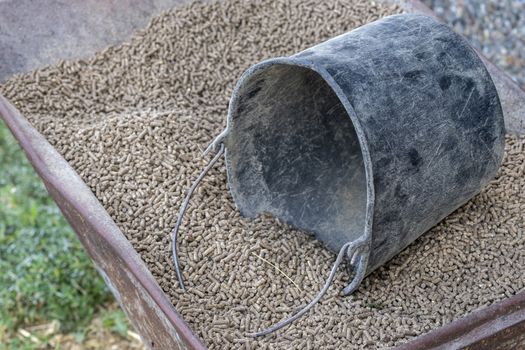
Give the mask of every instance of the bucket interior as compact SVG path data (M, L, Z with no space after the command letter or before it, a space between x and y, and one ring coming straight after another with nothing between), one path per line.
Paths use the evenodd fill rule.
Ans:
M366 176L362 153L357 136L350 118L339 98L325 80L316 72L309 68L287 64L272 64L244 78L238 87L233 99L229 119L230 133L227 140L227 162L230 190L241 213L250 217L266 212L296 227L313 233L330 248L337 250L341 245L362 235L365 223L367 195Z

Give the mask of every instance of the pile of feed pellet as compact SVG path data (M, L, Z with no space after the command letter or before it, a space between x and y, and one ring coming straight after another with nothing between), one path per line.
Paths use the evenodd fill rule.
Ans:
M243 348L328 349L379 348L398 344L525 289L525 245L525 138L508 137L504 163L496 179L476 197L366 279L354 296L340 297L340 290L348 283L349 273L341 268L328 293L316 307L297 322L273 335L255 339L246 335L281 320L309 301L321 288L336 256L305 233L294 230L269 217L246 220L236 210L226 186L226 175L223 160L209 173L193 198L180 233L179 254L187 284L186 294L179 289L172 263L169 237L186 190L207 162L200 154L213 137L224 128L228 101L236 80L247 67L263 59L293 53L382 16L399 11L362 0L305 1L299 0L251 1L229 0L220 3L196 4L175 9L154 18L149 26L135 35L129 43L108 49L87 60L60 63L7 81L0 89L73 166L90 187L147 264L160 285L189 324L211 349Z

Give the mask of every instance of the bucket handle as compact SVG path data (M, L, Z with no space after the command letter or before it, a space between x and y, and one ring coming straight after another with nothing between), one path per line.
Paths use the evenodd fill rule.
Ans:
M312 301L290 317L264 330L249 334L254 337L264 336L272 333L290 324L305 314L318 303L328 290L333 281L336 272L344 257L346 256L354 270L354 275L350 283L343 290L343 295L348 295L354 292L358 287L365 276L368 263L370 244L370 236L365 234L356 240L345 243L341 248L333 265L329 275L324 285ZM176 224L171 234L172 240L172 256L177 277L180 286L183 291L186 291L183 277L178 258L177 247L177 236L190 200L194 192L204 177L225 152L224 139L227 135L229 130L227 128L212 141L203 153L204 156L212 150L216 152L215 156L209 162L189 189L183 202L180 208Z
M202 171L189 189L183 202L179 210L179 212L175 226L171 233L172 243L172 257L179 285L184 292L186 292L184 280L180 266L177 249L177 242L178 232L182 223L182 220L188 207L191 198L194 192L204 177L208 172L220 158L225 151L224 138L228 135L229 129L225 128L208 146L205 150L202 155L205 156L212 150L216 152L215 156L213 157Z
M182 205L181 205L175 227L174 228L171 233L172 239L172 255L176 273L179 284L182 290L185 291L185 286L183 276L180 267L177 250L177 240L178 232L182 223L182 220L186 211L193 193L207 173L219 159L224 152L224 144L221 143L218 150L216 154L199 175L190 188L187 193ZM210 148L213 145L211 144L205 151L205 153L209 152Z
M309 303L296 313L288 318L264 330L249 335L256 337L264 336L272 333L290 324L301 317L317 304L328 290L333 281L335 274L345 255L349 258L354 269L355 273L351 283L343 289L343 294L347 295L355 291L361 282L365 275L369 251L369 241L366 237L362 237L355 241L348 242L342 246L334 263L325 284L315 297Z

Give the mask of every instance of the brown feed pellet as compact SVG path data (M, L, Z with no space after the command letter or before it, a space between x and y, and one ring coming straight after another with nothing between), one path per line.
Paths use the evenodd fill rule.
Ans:
M71 164L90 187L143 259L175 306L210 349L271 349L275 348L300 349L381 348L401 343L482 307L511 296L524 289L525 247L525 138L508 137L504 162L495 180L478 195L365 280L354 296L341 297L339 292L348 281L349 275L341 268L327 295L309 314L277 334L255 340L245 335L281 320L309 301L322 285L336 256L306 234L288 227L267 216L250 221L240 217L227 190L223 161L206 177L192 200L180 232L179 251L188 292L180 293L172 265L169 236L185 191L205 164L200 152L224 126L229 97L236 80L247 67L265 58L288 55L373 20L400 10L362 0L303 1L299 0L251 1L229 0L218 3L197 3L174 9L154 18L148 27L135 34L129 43L106 49L90 59L64 62L11 78L0 89Z

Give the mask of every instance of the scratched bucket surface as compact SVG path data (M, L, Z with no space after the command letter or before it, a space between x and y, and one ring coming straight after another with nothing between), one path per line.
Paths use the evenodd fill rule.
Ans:
M465 40L446 26L429 17L411 14L387 17L327 41L290 57L270 59L247 69L237 84L230 103L227 127L220 139L225 145L229 187L236 205L244 216L253 217L264 212L311 233L336 252L348 242L364 241L360 256L352 261L356 270L362 269L362 276L354 278L354 290L363 277L390 259L418 237L471 198L494 176L500 164L504 148L504 125L502 111L496 89L482 61Z

